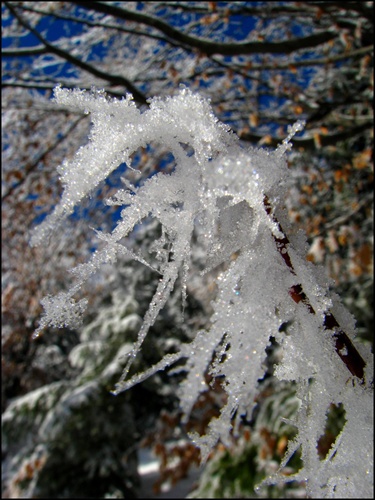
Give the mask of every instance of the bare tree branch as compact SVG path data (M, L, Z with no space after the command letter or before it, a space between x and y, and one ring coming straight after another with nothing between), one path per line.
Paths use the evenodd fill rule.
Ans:
M184 33L161 20L149 15L124 9L104 2L92 2L72 1L76 4L84 8L112 15L119 18L130 21L135 21L149 26L159 30L172 39L178 41L195 48L208 55L219 54L229 56L245 54L263 54L270 53L289 54L295 51L308 48L312 48L325 43L337 37L337 33L330 31L324 31L302 38L294 38L277 42L269 42L263 41L259 42L237 43L219 43L191 36Z
M83 19L76 16L70 15L64 15L55 11L51 12L44 11L44 10L26 6L27 5L22 5L22 10L27 11L34 12L42 15L43 16L53 16L54 18L73 22L92 27L100 27L106 29L112 29L120 32L132 34L136 36L141 36L156 40L162 41L167 43L174 47L178 47L181 45L176 43L163 36L140 30L125 28L123 26L116 24L103 23L98 21L94 22L87 19Z
M2 82L2 88L10 87L19 88L25 88L39 90L53 90L56 86L56 82L48 83L42 83L37 81L31 82L26 82L19 80L13 80L15 81ZM69 82L61 80L59 82L63 88L74 89L79 85L80 89L90 91L91 87L80 85L76 82ZM120 98L124 97L124 93L110 90L106 90L106 95L113 97Z
M40 33L30 26L30 24L21 17L9 2L4 2L9 9L17 19L19 23L37 37L39 41L43 43L48 51L56 55L78 67L108 82L112 85L120 85L124 87L133 94L134 99L141 104L147 105L147 99L128 79L120 75L115 75L102 71L87 63L78 59L67 52L55 46L44 39Z
M351 52L346 51L340 54L332 56L328 56L323 58L313 59L307 59L296 61L278 64L264 64L252 65L250 69L246 70L249 72L264 70L274 71L285 70L292 68L315 66L323 65L323 66L351 58L355 58L360 57L367 54L373 53L374 49L374 45L372 45L349 51ZM235 70L235 67L232 69Z
M38 55L44 54L48 52L47 47L45 46L38 46L40 47L20 48L16 48L2 49L1 52L2 57L20 57Z
M371 122L370 122L333 134L317 134L318 137L300 138L292 138L296 148L302 148L308 150L314 150L317 146L317 141L319 141L319 147L322 147L335 145L339 142L360 134L367 130L370 130L373 126ZM267 136L266 141L264 136L247 132L240 132L239 135L241 140L255 143L265 142L272 147L277 147L280 141L278 138Z
M24 174L21 180L9 187L8 191L2 196L2 201L4 201L12 195L17 190L22 186L28 177L31 172L35 170L41 161L69 136L72 131L76 128L81 121L87 117L86 115L81 115L74 121L62 135L58 135L55 141L43 151L30 163L24 166L21 170Z

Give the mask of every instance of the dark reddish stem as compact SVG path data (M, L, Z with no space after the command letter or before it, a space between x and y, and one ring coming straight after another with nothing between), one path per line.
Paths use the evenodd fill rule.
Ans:
M365 362L354 346L347 334L341 328L333 314L327 311L324 316L324 328L333 331L333 336L335 339L335 347L336 351L351 373L363 381ZM287 266L293 274L296 274L288 251L289 241L282 229L280 224L273 213L268 199L265 195L264 200L264 204L267 214L271 216L274 222L277 224L278 228L283 235L282 237L273 236L277 249ZM291 297L296 303L303 302L306 306L311 314L315 314L315 311L309 301L300 284L297 284L290 288L289 293Z

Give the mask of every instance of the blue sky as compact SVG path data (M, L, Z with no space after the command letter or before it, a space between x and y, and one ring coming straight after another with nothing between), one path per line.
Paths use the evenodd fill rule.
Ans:
M65 37L70 38L83 32L88 28L80 23L58 19L53 16L46 16L38 23L37 28L49 42L55 42ZM226 32L239 41L243 40L247 35L254 28L255 20L249 16L238 16L234 15L226 26ZM63 80L74 75L74 69L70 63L64 62L57 62L56 65L52 65L42 71L36 70L35 75L41 77L51 75L55 81ZM39 47L41 43L34 34L28 34L17 41L18 47ZM105 56L106 50L102 43L98 43L94 48L89 55L89 61L95 59L94 66L99 63L101 58ZM107 181L107 185L118 184L119 178L125 173L126 167L123 163ZM183 17L179 14L169 17L175 26L182 26L184 22ZM91 13L84 9L80 9L80 16L84 15L86 19L93 19ZM3 37L3 48L10 47L14 40ZM270 102L269 97L262 97L259 105L267 107ZM19 59L26 65L32 64L32 57L24 57ZM11 22L2 15L2 20L3 26L7 26ZM161 163L160 167L162 168L167 165L170 158L166 157L165 161ZM137 9L141 10L143 6L143 2L137 2ZM134 160L134 167L137 167L137 155ZM249 2L253 6L263 2ZM202 78L201 85L207 85ZM113 208L104 208L104 210L109 210L113 211ZM114 213L114 218L117 219L118 213ZM49 91L39 90L41 94ZM6 8L2 4L2 12ZM308 69L306 69L306 76L308 76ZM202 15L197 14L197 19ZM3 60L7 64L7 58ZM9 64L12 62L9 57Z

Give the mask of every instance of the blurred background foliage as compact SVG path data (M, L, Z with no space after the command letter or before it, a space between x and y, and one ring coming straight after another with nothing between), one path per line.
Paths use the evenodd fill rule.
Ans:
M209 98L215 114L239 136L243 146L275 147L286 137L288 126L300 119L306 120L305 132L293 141L293 151L289 154L290 190L285 205L297 231L304 228L308 237L307 259L324 266L334 281L332 285L357 320L358 334L365 343L373 338L373 2L2 2L2 396L3 430L3 497L133 497L140 493L137 452L140 446L152 447L160 462L160 475L155 485L155 496L165 483L176 484L199 460L199 453L186 438L189 429L203 433L210 418L218 412L223 394L218 383L197 403L188 425L181 425L177 398L178 376L159 375L115 399L109 392L121 371L121 357L133 341L154 290L155 275L138 263L122 261L95 277L86 290L91 309L83 327L76 331L48 331L37 341L30 339L42 310L39 299L68 287L66 270L84 261L100 244L91 228L110 230L119 213L100 202L120 185L122 176L137 184L156 172L173 169L173 156L153 143L133 157L134 172L121 165L45 247L29 248L30 230L52 210L62 191L55 168L88 140L90 117L50 103L53 87L59 83L68 88L104 89L110 96L119 98L130 91L139 106L146 109L148 97L171 95L181 83ZM260 394L257 415L244 417L243 434L233 437L233 449L219 447L208 462L193 497L302 496L301 485L292 485L284 491L254 491L255 483L278 465L293 429L280 426L280 416L291 418L297 404L293 387L276 385L272 376L272 362L277 362L277 349L270 350L270 366ZM136 368L149 366L207 324L215 291L212 272L200 279L192 272L185 318L182 322L178 291L153 328ZM327 432L318 445L323 458L345 420L338 407L327 416ZM129 244L144 254L159 229L153 224L134 233ZM199 245L192 270L200 270ZM290 470L299 466L297 456Z

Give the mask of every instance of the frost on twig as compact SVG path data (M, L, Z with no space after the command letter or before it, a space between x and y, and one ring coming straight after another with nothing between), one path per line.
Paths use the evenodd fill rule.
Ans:
M372 488L372 447L371 357L355 345L354 320L329 290L329 283L322 270L305 260L306 242L302 233L295 233L283 208L288 172L285 157L294 134L304 127L300 121L292 127L288 136L274 152L255 148L243 149L228 128L216 119L207 101L183 87L174 97L150 99L150 108L142 113L137 109L129 95L123 100L110 99L100 92L70 91L57 87L54 99L61 105L78 107L91 114L93 126L89 143L80 149L73 160L65 162L59 169L64 191L61 201L49 218L35 232L31 243L40 244L51 234L55 226L71 213L75 206L122 162L130 163L131 153L153 141L169 148L177 164L172 174L158 173L136 188L128 184L109 203L124 204L119 222L111 233L99 235L105 242L105 249L95 252L90 261L73 270L77 280L70 291L46 302L46 311L36 335L46 326L75 323L84 303L75 304L73 297L82 285L104 262L115 262L120 253L129 252L120 242L144 219L150 216L161 222L162 234L149 251L157 254L157 265L142 261L160 273L160 279L136 341L125 363L123 374L114 391L118 394L155 373L185 359L184 371L187 375L180 387L181 406L186 420L199 395L208 389L205 374L209 373L214 380L220 377L228 398L219 417L211 419L207 435L191 437L201 449L203 462L218 440L228 444L230 432L236 433L242 414L251 416L259 380L264 376L267 347L273 339L282 347L283 357L274 370L279 380L296 380L301 405L294 423L299 433L290 445L281 468L285 466L295 450L300 448L304 466L294 477L305 482L308 495L332 497L343 495L366 497ZM191 343L181 345L177 353L169 354L143 373L128 377L130 368L150 328L166 303L180 275L185 300L189 267L193 249L193 234L197 220L206 250L206 270L222 265L217 280L217 294L210 329L198 331ZM335 445L335 451L323 462L319 459L316 448L319 437L323 434L328 410L331 404L342 404L346 413L346 423ZM282 482L288 480L279 472L265 482ZM185 146L189 146L194 153L188 157Z

